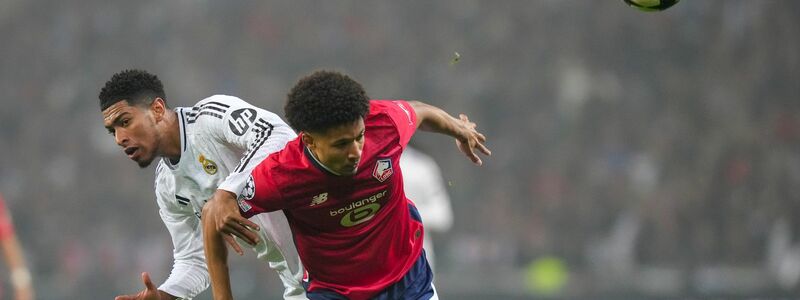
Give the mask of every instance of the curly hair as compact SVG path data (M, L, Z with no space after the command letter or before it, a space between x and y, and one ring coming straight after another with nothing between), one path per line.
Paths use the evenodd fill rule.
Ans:
M321 132L334 127L354 122L366 115L369 110L369 100L362 86L357 82L346 75L332 71L321 70L300 79L297 84L293 87L288 95L284 110L288 122L296 131L315 132Z
M131 69L122 71L113 75L111 79L105 83L98 96L100 101L101 111L103 111L112 105L120 101L125 100L131 105L148 105L152 103L156 97L162 98L166 102L165 93L161 81L154 75L142 70Z

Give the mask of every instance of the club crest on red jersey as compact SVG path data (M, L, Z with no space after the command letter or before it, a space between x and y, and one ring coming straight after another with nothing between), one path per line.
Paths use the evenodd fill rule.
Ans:
M387 179L393 174L392 163L390 157L385 159L379 159L376 163L375 167L373 171L373 177L377 179L378 181L383 182Z

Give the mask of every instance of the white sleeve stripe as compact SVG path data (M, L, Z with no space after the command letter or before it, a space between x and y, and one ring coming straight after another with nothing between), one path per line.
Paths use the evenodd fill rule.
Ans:
M208 115L219 119L223 119L223 116L210 111L201 111L194 119L190 119L187 123L192 124L196 122L197 118L204 115Z
M201 112L203 110L209 110L207 109L215 110L219 112L224 113L226 112L226 109L224 108L219 107L210 105L208 106L202 106Z
M258 132L256 140L251 144L248 150L238 166L234 170L235 173L242 172L248 164L257 151L266 141L271 135L274 126L268 122L261 118L259 118L254 126L261 130Z
M222 119L227 110L228 105L220 104L219 105L215 104L217 102L211 102L198 106L192 107L192 110L186 114L188 118L187 123L191 124L195 122L199 117L203 115L207 115Z
M196 114L198 111L208 109L213 109L224 113L230 106L228 105L216 102L209 102L199 106L195 106L191 107L191 112L188 113L191 114Z

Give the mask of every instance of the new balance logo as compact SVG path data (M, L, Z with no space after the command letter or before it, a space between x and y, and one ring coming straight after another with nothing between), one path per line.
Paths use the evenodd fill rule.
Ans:
M328 200L328 193L323 193L313 197L312 200L311 204L308 206L312 207L323 203Z

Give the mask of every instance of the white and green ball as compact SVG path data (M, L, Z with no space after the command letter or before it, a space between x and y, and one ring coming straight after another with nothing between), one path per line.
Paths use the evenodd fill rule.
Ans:
M643 11L661 11L665 10L679 2L679 0L624 0L625 3L633 7Z

